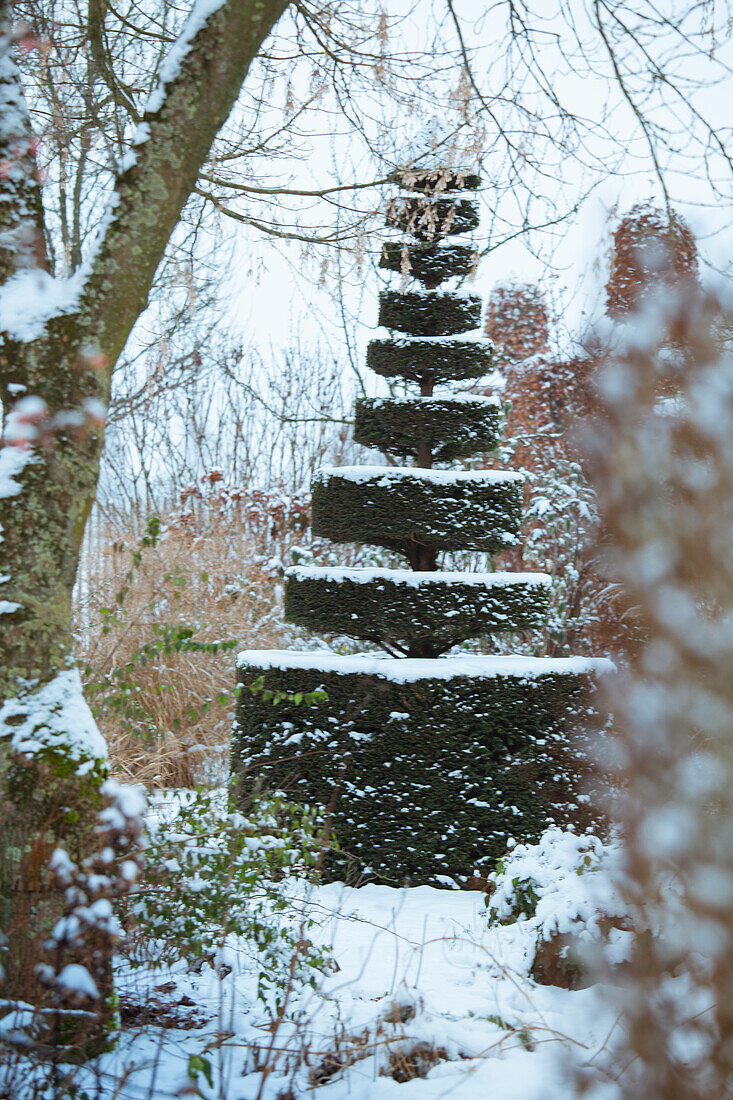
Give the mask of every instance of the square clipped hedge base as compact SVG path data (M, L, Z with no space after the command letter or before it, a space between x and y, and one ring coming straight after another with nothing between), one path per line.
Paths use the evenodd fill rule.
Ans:
M238 662L239 695L231 765L238 777L237 798L244 804L258 790L283 790L289 799L333 808L332 827L341 850L327 856L326 877L351 882L378 881L393 885L444 885L451 879L462 886L490 872L511 838L536 839L550 822L585 827L593 822L583 784L587 765L570 730L587 711L594 675L608 666L608 662L577 659L492 658L463 656L425 660L278 651L241 653ZM266 701L249 687L263 676L265 688L293 694L325 689L329 700L313 705Z

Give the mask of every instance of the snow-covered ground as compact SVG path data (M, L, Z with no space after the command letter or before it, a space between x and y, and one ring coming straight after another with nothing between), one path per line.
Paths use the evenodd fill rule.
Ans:
M571 1060L597 1067L598 1083L593 1100L612 1100L617 1091L601 1068L617 1023L615 1011L599 987L576 991L537 985L527 977L535 941L525 922L489 928L483 894L422 887L397 889L372 884L356 889L333 884L312 889L306 903L318 924L308 935L332 946L334 965L317 991L302 993L291 1007L297 1022L287 1022L274 1035L256 998L254 974L245 957L229 947L220 960L233 969L220 979L209 966L195 975L182 963L170 970L124 972L118 977L126 1021L119 1045L101 1061L111 1097L174 1097L197 1082L201 1096L230 1100L283 1099L316 1093L329 1100L410 1096L531 1100L567 1096Z

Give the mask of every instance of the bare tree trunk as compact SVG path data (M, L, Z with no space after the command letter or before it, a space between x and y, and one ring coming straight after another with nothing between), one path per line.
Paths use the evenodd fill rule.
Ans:
M3 926L17 934L11 938L6 993L29 996L29 965L35 945L46 937L54 909L46 888L47 855L61 841L75 859L88 849L93 812L106 768L104 747L83 701L73 663L71 600L84 528L95 494L103 444L102 415L109 396L112 371L136 319L145 307L155 272L215 136L230 112L254 56L287 5L287 0L226 0L191 37L177 73L165 87L161 107L146 118L148 136L135 150L135 162L117 179L114 213L74 312L53 315L40 335L27 343L6 334L0 344L0 398L6 411L6 441L0 455L11 478L0 476L0 615L0 896L4 898ZM37 270L39 296L48 280L39 189L36 182L30 124L11 50L11 4L0 2L0 151L9 167L0 177L0 282ZM8 410L11 430L28 429L23 447L7 433ZM18 395L26 395L24 405L14 405Z

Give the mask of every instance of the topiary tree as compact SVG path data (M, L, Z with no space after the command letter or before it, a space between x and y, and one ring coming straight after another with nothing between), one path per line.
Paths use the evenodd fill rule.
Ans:
M370 342L366 361L377 374L418 388L420 395L357 401L354 438L412 465L335 467L319 470L313 482L313 531L322 538L378 545L405 555L411 570L294 567L287 577L285 608L289 620L314 630L336 632L378 644L389 654L345 656L329 652L247 652L238 657L240 691L233 757L242 799L263 785L330 807L340 852L330 855L330 873L412 882L465 881L488 870L513 835L536 838L548 823L583 819L578 800L582 763L569 741L565 721L578 707L595 664L586 660L445 656L452 647L471 638L540 627L546 614L549 578L543 574L438 572L439 554L467 549L494 554L517 542L522 506L522 474L501 471L445 469L447 463L492 449L497 443L500 407L495 397L436 395L435 386L482 377L491 366L493 347L481 334L482 299L463 290L437 290L444 280L472 272L477 252L462 236L479 222L476 175L435 168L396 176L404 194L389 207L387 221L405 236L384 246L380 266L417 281L417 289L386 289L380 294L379 322L388 332Z

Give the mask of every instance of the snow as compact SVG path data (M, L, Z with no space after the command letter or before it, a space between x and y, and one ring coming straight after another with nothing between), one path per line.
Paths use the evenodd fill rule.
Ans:
M480 343L485 345L489 348L493 346L481 328L471 330L458 334L438 336L412 336L401 333L395 333L389 329L380 326L373 329L373 342L384 341L393 346L407 347L412 346L417 347L422 344L429 343L443 346L448 350L454 346L466 344Z
M324 481L333 476L359 484L374 481L383 486L395 481L412 479L435 484L448 485L472 483L479 484L501 484L524 481L524 474L520 472L488 470L472 471L436 469L426 469L418 467L385 467L361 465L355 466L322 467L315 472L314 481Z
M85 774L93 762L107 760L107 748L84 697L79 672L74 668L59 673L50 681L35 691L32 684L16 697L5 699L0 708L0 737L10 737L14 753L31 757L40 751L59 749L69 761L77 764L77 775Z
M74 312L78 307L79 298L86 275L86 270L77 272L69 278L54 277L41 268L18 270L0 289L0 331L6 332L11 338L25 342L39 338L43 333L46 324L52 317Z
M239 652L237 659L237 667L314 670L325 673L375 675L396 683L412 683L424 678L450 679L456 677L492 678L497 677L517 677L529 679L548 674L579 675L611 673L615 668L612 661L605 659L578 658L543 658L520 656L482 656L464 655L436 658L394 658L368 654L346 655L325 651L295 652L283 650L251 650Z
M404 889L373 885L353 889L334 884L310 889L304 905L318 920L310 939L330 946L335 965L322 975L319 990L296 991L292 1014L275 1035L275 1064L269 1077L253 1063L267 1064L268 1020L255 1001L255 981L245 946L230 937L218 960L232 969L221 978L209 965L195 973L184 964L134 973L121 968L116 987L124 1002L141 1004L154 1022L126 1025L115 1048L101 1057L97 1067L120 1100L152 1095L161 1100L193 1091L189 1073L190 1057L210 1052L212 1088L200 1081L205 1095L262 1098L320 1096L325 1100L391 1100L399 1098L474 1100L544 1100L572 1094L566 1078L574 1058L589 1069L593 1100L620 1100L622 1090L604 1074L619 1020L604 986L576 991L536 985L528 974L535 939L522 924L490 928L482 893L420 887ZM435 1063L423 1065L426 1075L399 1083L390 1074L390 1067L421 1048L440 1051ZM179 1027L155 1023L156 1009L180 1017ZM20 1021L20 1011L7 1019L7 1028ZM311 1075L322 1072L316 1089Z
M195 0L183 30L164 60L158 72L158 84L149 97L145 111L145 115L151 115L160 110L167 92L167 87L179 74L182 62L190 51L194 37L203 27L208 19L223 6L226 0Z
M419 587L432 584L457 584L491 588L507 587L516 584L526 584L541 587L551 587L552 580L549 574L508 572L474 573L443 571L429 572L380 568L353 568L302 566L293 566L286 570L285 576L299 580L318 579L338 583L369 583L385 581L410 587Z
M14 445L3 445L0 449L0 499L12 497L20 493L22 487L16 479L28 463L34 461L34 457L31 451ZM5 576L2 580L8 580Z
M394 229L389 225L385 228L377 229L376 233L381 235L382 239L390 243L399 243L408 248L414 248L418 246L428 247L432 250L439 250L449 251L458 247L462 249L469 248L475 249L467 234L451 234L429 242L416 241L415 237L407 232L395 235ZM440 197L455 199L465 198L471 200L475 200L477 192L468 190L442 191Z
M557 934L575 933L581 940L600 939L602 921L609 917L623 916L626 911L616 884L620 874L621 851L620 844L604 845L597 836L576 834L553 826L545 832L538 844L515 844L504 861L502 871L491 876L496 887L489 900L490 913L500 922L516 916L527 930L538 933L544 941ZM534 914L514 914L517 886L529 882L537 899Z
M496 407L501 408L502 403L497 395L456 394L449 397L422 397L424 396L379 398L369 399L374 409L383 406L389 408L401 405L412 407L429 408L434 404L442 408L445 404L458 405L471 405L481 407Z
M10 447L3 445L0 449L0 499L11 496L17 496L21 490L21 483L15 480L23 471L25 466L34 461L32 452L21 447ZM7 581L7 576L2 578Z
M62 970L55 980L56 986L65 993L92 1000L99 1000L99 993L96 985L87 968L79 964L67 964Z
M17 67L12 52L8 47L7 38L0 42L0 79L3 89L2 111L0 111L0 141L6 143L28 133L29 127L28 111L19 89L19 83L17 79Z
M12 445L2 445L0 449L0 499L13 497L21 492L22 485L16 480L26 465L35 460L32 451L28 448ZM0 599L0 615L13 613L22 606L16 602ZM6 419L6 431L13 428L13 416L12 411ZM9 574L0 575L0 584L7 583L10 579ZM0 524L0 542L3 542L2 527Z
M108 778L102 785L100 789L102 795L108 799L110 804L99 813L100 823L122 830L124 829L125 819L134 820L143 817L149 804L144 786L120 782L113 778Z
M481 297L475 293L461 287L451 290L436 290L423 287L415 287L404 293L406 297L412 297L423 298L429 301L439 302L443 301L450 303L459 300L482 303Z
M119 159L117 165L118 174L121 174L134 166L137 161L137 149L150 139L150 123L143 121L138 124L132 136L130 147Z

